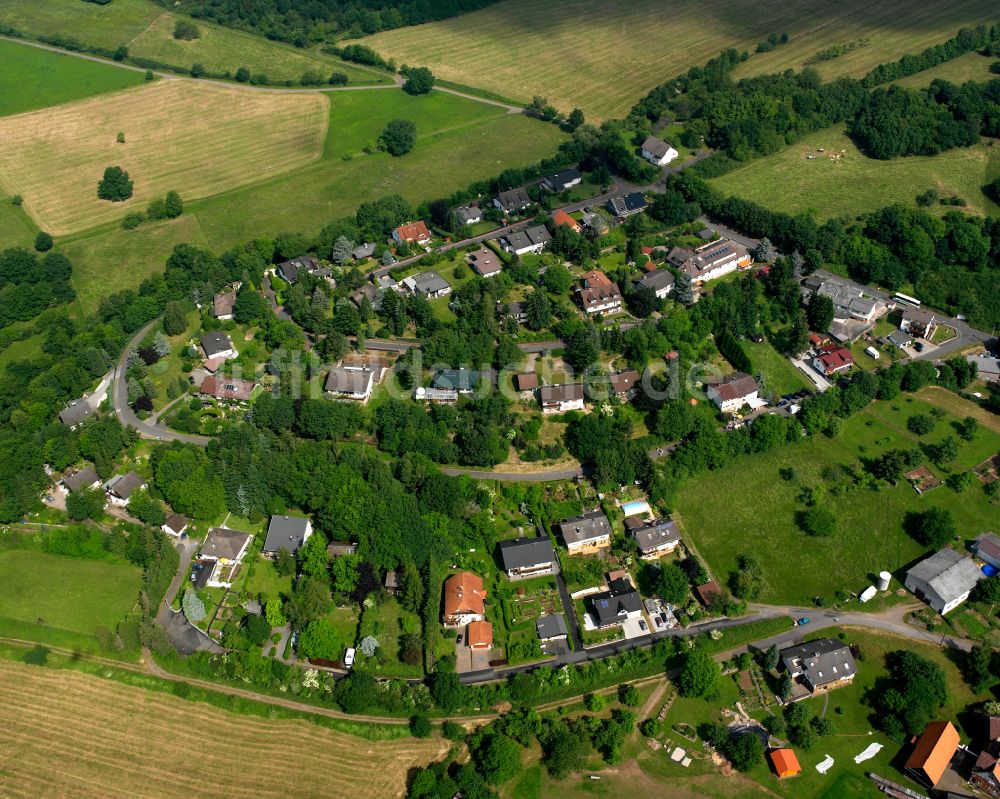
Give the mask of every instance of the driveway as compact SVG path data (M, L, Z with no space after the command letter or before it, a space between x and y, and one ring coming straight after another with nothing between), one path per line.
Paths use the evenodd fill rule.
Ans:
M189 622L181 611L172 611L170 606L178 592L189 583L191 561L199 546L198 541L189 538L176 541L175 545L180 557L178 570L170 584L156 616L157 623L164 628L169 639L179 653L187 655L197 651L205 651L222 652L222 648L204 633Z

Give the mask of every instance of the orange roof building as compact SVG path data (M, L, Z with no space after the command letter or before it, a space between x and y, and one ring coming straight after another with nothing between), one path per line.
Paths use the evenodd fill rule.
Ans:
M904 768L914 779L932 787L936 786L942 778L960 744L960 738L956 729L950 721L934 721L929 723L906 762Z
M414 242L420 244L426 243L431 240L431 236L426 224L421 220L417 220L419 221L407 223L396 228L393 234L393 238L398 244Z
M569 227L576 233L580 233L582 229L579 223L563 209L558 209L553 214L552 218L556 226L565 225Z
M793 750L789 749L776 749L769 752L769 757L779 779L797 776L801 773L801 768Z
M484 619L484 600L486 595L481 578L469 572L462 572L449 576L444 584L443 622L447 626L460 626Z
M493 633L492 624L487 621L474 621L467 626L466 633L466 637L467 645L473 649L491 649L493 645Z

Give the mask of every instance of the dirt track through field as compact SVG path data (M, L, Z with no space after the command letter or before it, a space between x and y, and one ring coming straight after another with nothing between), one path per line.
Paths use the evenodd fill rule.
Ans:
M0 795L7 797L63 797L105 799L169 799L173 797L283 799L289 796L341 799L396 797L404 793L407 770L442 757L447 747L441 740L371 741L319 727L305 721L269 720L234 714L206 705L123 685L70 670L54 670L0 660Z
M176 189L185 201L252 184L309 163L321 156L328 125L328 98L322 94L261 94L186 81L161 81L143 87L0 119L0 185L9 195L21 194L26 210L42 228L58 236L118 220L130 211L144 211L149 200ZM96 187L106 166L121 165L134 181L134 197L124 203L98 200ZM125 144L116 143L117 132L125 133Z

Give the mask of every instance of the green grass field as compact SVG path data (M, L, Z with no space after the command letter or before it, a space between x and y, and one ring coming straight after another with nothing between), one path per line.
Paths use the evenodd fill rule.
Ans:
M350 83L360 85L385 84L391 82L388 75L361 69L344 63L338 58L300 49L250 34L198 20L199 38L191 41L177 41L172 36L176 21L187 17L170 13L146 0L117 0L107 5L59 0L6 0L0 7L0 21L31 36L59 34L73 37L85 43L111 49L127 44L131 55L153 59L186 69L196 62L213 72L233 71L245 65L254 73L264 73L271 81L298 80L306 70L318 70L327 77L333 70L348 74Z
M144 79L141 73L105 65L47 51L30 46L8 41L0 41L0 116L19 113L75 100L97 94L123 89L143 83Z
M140 585L140 570L133 566L100 561L69 558L26 549L0 550L0 584L4 585L0 598L0 630L7 636L36 639L44 642L91 641L96 627L103 626L113 630L136 604Z
M0 192L0 248L15 246L31 246L38 229L23 209L14 205L10 196Z
M810 387L804 376L786 357L782 355L767 341L758 344L750 341L744 341L743 347L750 359L755 372L762 372L764 376L766 389L772 394L782 395L796 392L804 388Z
M556 0L544 4L528 0L512 0L444 21L383 32L361 41L400 62L427 65L443 79L488 90L526 102L538 93L566 112L578 105L590 116L601 118L620 116L649 89L713 57L726 47L752 49L771 32L788 31L792 41L767 55L753 56L737 74L773 72L795 67L817 51L866 36L872 45L820 65L823 75L862 74L875 65L948 39L963 25L995 21L996 9L992 0L962 0L946 5L889 0L876 4L853 0L835 5L814 0L751 2L747 0L679 0L668 7L643 0L622 0L612 5L594 0Z
M37 334L28 338L13 342L3 349L0 353L0 373L4 370L8 364L14 361L28 360L42 353L42 343L44 338L42 334Z
M932 403L944 407L951 415L922 441L935 442L954 432L948 422L978 412L976 406L944 391L925 390L918 399L906 394L891 402L878 402L846 421L842 434L834 439L819 436L764 454L738 458L722 470L693 478L683 485L675 507L686 540L690 540L721 582L736 568L736 556L745 552L756 555L764 568L766 587L761 600L782 603L806 603L819 594L831 601L836 590L860 591L870 583L868 575L885 569L895 571L927 551L903 531L904 514L937 506L950 510L965 540L996 527L997 505L989 503L978 481L961 495L944 485L920 497L906 481L877 491L855 487L842 467L858 467L861 458L874 457L891 448L913 448L920 443L905 427L908 416L929 411ZM795 514L805 506L797 499L805 488L820 487L826 505L838 516L838 531L826 538L807 537L796 525ZM976 440L960 447L955 469L968 470L1000 449L1000 434L983 419ZM794 469L794 479L786 482L779 473L784 469ZM928 462L932 470L941 477L945 473Z
M1000 150L986 142L972 147L953 149L932 157L911 157L882 161L863 156L840 126L808 135L795 144L773 155L759 159L711 181L720 190L780 211L797 212L813 208L822 219L840 216L851 218L895 202L914 205L916 196L931 188L936 188L941 196L956 195L965 199L971 212L997 214L1000 209L983 194L981 188L1000 167ZM942 214L953 207L937 205L934 210ZM843 156L835 162L829 155L844 150ZM816 155L815 160L808 160L806 155Z
M978 82L987 81L996 77L989 69L990 65L998 59L994 57L984 56L977 52L971 52L957 58L926 70L893 82L897 85L913 88L925 88L935 79L946 80L959 85L967 81L973 80Z

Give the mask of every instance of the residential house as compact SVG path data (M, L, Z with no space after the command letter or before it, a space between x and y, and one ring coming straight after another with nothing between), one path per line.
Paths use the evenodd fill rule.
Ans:
M402 279L402 283L411 294L419 294L428 299L432 299L448 295L452 290L451 286L437 271L426 271Z
M560 193L573 187L578 185L582 182L583 176L581 172L574 168L569 168L543 177L541 184L542 187L551 192Z
M787 648L781 651L782 663L792 679L800 681L813 693L824 692L851 682L857 673L857 667L849 646L836 639L827 638Z
M494 206L506 215L518 214L524 211L532 205L532 201L524 188L520 187L501 192L493 201Z
M675 523L670 520L655 520L631 530L632 536L640 552L641 560L654 560L674 551L680 541L680 533Z
M257 384L255 381L209 375L205 377L199 389L199 394L205 397L210 397L216 400L240 403L248 403Z
M359 245L352 250L352 257L356 260L364 260L373 257L378 246L374 243L364 243Z
M669 252L667 258L668 263L683 271L694 282L702 283L722 277L738 269L744 269L752 265L753 260L746 247L728 239L721 239L698 247L693 250L676 247Z
M422 220L417 220L419 221L407 223L398 227L393 231L392 236L397 245L408 244L416 244L423 247L431 242L431 235L426 225Z
M72 400L59 414L60 421L66 426L76 430L76 427L94 414L94 409L86 399Z
M386 574L383 584L387 593L392 596L397 596L401 594L403 587L401 574L399 570L389 570Z
M657 166L665 166L678 157L679 152L668 143L657 137L651 135L642 143L642 157Z
M633 282L637 287L646 288L654 292L655 296L659 299L664 299L673 289L675 282L675 278L672 272L667 269L657 269L647 273Z
M432 387L436 389L456 391L460 394L473 394L483 382L489 380L490 373L471 370L464 368L455 369L442 369L437 371L432 379Z
M502 270L502 264L498 255L487 247L483 247L473 252L469 253L466 257L467 262L474 272L481 277L491 277L499 274Z
M276 271L279 277L289 284L294 284L299 278L301 272L312 273L319 265L318 261L311 257L304 256L293 259L281 263L276 267Z
M357 545L350 541L331 541L327 547L327 555L332 559L344 556L353 555L357 553Z
M212 331L204 334L201 339L201 345L206 359L210 360L223 359L221 360L236 358L238 354L233 345L228 335L219 331Z
M568 630L564 614L558 613L539 617L536 621L536 631L541 644L545 644L555 642L566 641L568 637Z
M522 231L511 232L499 240L500 245L505 251L519 255L531 253L540 254L552 239L551 235L545 225L534 225Z
M271 516L265 541L261 552L266 556L275 557L281 549L294 555L302 545L306 542L313 532L311 521L307 518L282 515Z
M503 302L497 301L497 312L502 316L508 316L512 318L519 324L527 324L527 312L526 303L522 301L509 301Z
M449 576L444 582L443 611L443 622L446 627L464 626L476 621L482 621L486 618L484 602L486 595L481 577L469 572L461 572Z
M221 321L227 321L233 319L233 310L235 305L237 291L232 291L216 294L213 300L213 313L215 317Z
M698 238L704 241L711 241L715 240L718 235L715 231L710 228L706 227L700 230L697 234Z
M325 391L336 398L345 399L366 403L370 398L375 386L379 384L385 372L384 368L378 364L351 364L331 368L327 376L324 387Z
M793 750L785 748L771 750L768 755L777 776L781 779L797 776L801 773L801 767Z
M644 195L640 192L633 192L623 196L613 198L606 203L606 207L611 214L617 218L622 219L644 211L647 205Z
M610 524L606 516L600 510L596 509L580 516L567 519L558 524L558 529L570 555L583 554L589 554L610 546L611 530Z
M694 591L700 603L707 608L711 607L722 594L722 590L715 580L709 580L708 582L695 586Z
M562 209L557 209L552 215L553 222L557 226L564 225L568 227L574 232L578 234L582 232L582 227L579 222Z
M377 285L370 283L366 283L350 294L350 299L358 309L362 308L366 298L372 309L378 310L381 305L381 298L380 289Z
M896 330L888 335L888 341L899 349L904 349L913 345L913 338L910 334L900 330Z
M414 400L421 402L426 402L442 404L453 404L457 403L459 395L458 391L450 389L442 389L419 387L414 388Z
M1000 570L1000 537L990 531L977 538L973 546L973 551L979 559L995 567Z
M212 528L207 535L200 551L199 560L211 569L204 586L230 588L253 538L252 534L224 528Z
M388 274L376 276L374 279L374 286L380 291L390 290L400 292L399 284Z
M583 226L594 231L597 235L602 236L608 232L608 224L606 219L600 214L596 212L585 212L581 217L580 221Z
M174 513L169 516L161 526L161 530L165 533L174 537L179 537L185 533L189 525L189 520L185 517L179 514Z
M1000 358L993 357L989 355L971 355L967 356L967 362L976 366L978 371L978 378L986 382L1000 382Z
M146 483L136 472L130 471L124 475L116 475L104 484L104 488L109 500L115 505L121 507L126 507L134 493L145 487Z
M610 374L609 377L611 392L616 398L623 402L631 400L635 395L638 389L641 377L638 371L632 369L628 370L624 370Z
M68 474L62 478L61 483L70 493L72 493L97 487L100 483L99 478L93 466L88 465L82 469Z
M993 799L1000 799L1000 762L995 755L984 750L979 755L972 770L969 783L973 788Z
M904 306L900 323L900 329L904 332L908 333L914 338L922 338L928 341L932 338L939 325L938 319L932 311L922 308L917 308L910 306Z
M483 620L470 622L466 628L466 645L473 650L488 650L492 648L493 644L493 628L490 622Z
M483 218L481 209L477 206L468 205L462 206L456 209L455 214L460 224L464 226L478 224Z
M544 385L539 388L539 398L543 414L564 413L571 410L584 410L585 386L581 383L569 383L571 384Z
M616 313L622 310L622 296L617 284L610 280L603 271L594 269L587 272L581 277L581 285L577 292L582 308L587 314L606 313Z
M853 356L847 348L842 347L822 348L812 360L812 367L819 372L829 377L850 370L854 364Z
M608 591L589 595L587 599L593 620L598 628L603 629L620 624L628 620L642 617L642 602L639 593L628 579L623 577L610 581Z
M868 294L858 287L830 280L826 280L816 277L812 277L805 279L803 286L813 294L818 294L828 297L834 303L834 321L845 321L851 319L863 322L871 322L886 309L886 305Z
M745 405L758 399L759 386L754 378L744 372L735 372L725 377L720 381L708 386L706 392L707 396L718 408L722 413L734 413Z
M977 583L984 575L972 559L961 554L950 548L945 548L919 562L907 571L904 583L906 588L940 614L944 615L966 600Z
M539 385L538 380L538 376L534 371L515 374L513 379L515 389L520 392L531 392L537 389Z
M927 726L904 765L904 770L915 780L931 788L935 787L942 779L959 747L960 739L958 732L950 721L932 721Z
M519 538L502 541L498 544L498 550L503 569L511 579L530 577L553 573L555 569L555 554L551 541L547 538Z

